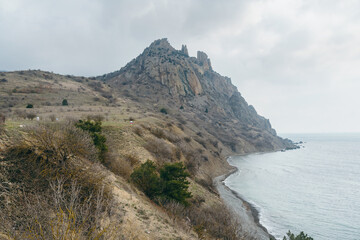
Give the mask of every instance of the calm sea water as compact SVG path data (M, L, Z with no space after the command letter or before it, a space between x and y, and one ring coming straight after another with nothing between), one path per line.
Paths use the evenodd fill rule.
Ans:
M239 168L239 171L224 180L226 185L237 192L246 200L254 205L260 211L260 221L275 237L280 238L289 230L295 233L303 231L317 240L339 239L344 240L360 240L360 134L309 134L305 135L288 135L284 136L296 141L304 141L303 148L284 152L280 152L231 157L229 163Z

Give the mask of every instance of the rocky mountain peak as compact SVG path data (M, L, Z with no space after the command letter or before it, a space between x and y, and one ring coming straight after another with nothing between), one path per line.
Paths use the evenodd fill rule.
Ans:
M176 50L169 44L171 43L169 43L167 38L162 38L164 39L159 39L154 41L154 42L150 44L149 48L152 49L163 49L172 50L170 51Z
M199 51L197 53L197 59L201 66L206 70L212 70L211 64L210 60L205 52Z

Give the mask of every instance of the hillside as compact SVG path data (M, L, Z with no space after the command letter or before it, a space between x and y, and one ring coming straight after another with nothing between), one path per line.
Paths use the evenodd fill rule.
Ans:
M205 53L199 52L197 58L189 57L185 46L176 51L164 38L154 42L140 55L119 71L92 78L67 76L36 70L0 73L0 112L7 118L0 132L1 189L3 193L0 197L1 222L0 236L25 238L29 224L36 233L38 219L31 218L31 210L42 209L42 220L49 223L57 221L59 205L52 205L54 178L42 173L50 171L47 164L38 164L41 159L54 160L57 171L55 175L76 180L82 189L95 189L81 194L86 199L104 186L111 203L101 211L101 217L91 215L96 221L96 228L101 234L101 229L114 229L100 237L120 239L222 239L257 238L260 230L237 228L238 224L224 206L213 185L212 178L230 171L231 167L226 163L226 156L261 151L271 151L294 147L290 141L277 137L268 120L258 115L253 107L247 104L229 78L224 77L212 70L211 63ZM185 208L175 204L156 204L137 188L130 179L130 173L147 160L152 160L160 167L167 163L182 162L190 174L191 207ZM67 147L68 157L59 165L56 155L47 155L64 145L52 141L62 141L75 131L71 128L80 119L102 120L102 133L106 138L107 154L104 160L95 159L93 155L79 153L77 148ZM36 144L43 136L51 140L48 149ZM80 133L73 137L80 146L88 137ZM81 173L81 179L76 178L74 174L67 175L65 168ZM26 199L35 199L39 196L38 206L26 204ZM26 178L20 178L15 172L22 172ZM87 139L86 146L96 152ZM100 179L95 183L89 179ZM68 104L62 104L65 98ZM41 187L35 183L42 183Z

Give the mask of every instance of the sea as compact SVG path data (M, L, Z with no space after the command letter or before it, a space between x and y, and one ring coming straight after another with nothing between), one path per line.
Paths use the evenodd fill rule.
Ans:
M223 183L236 192L245 200L251 204L258 210L260 222L270 233L278 239L282 239L288 231L298 234L301 230L316 240L360 240L360 134L290 134L281 136L297 142L302 142L299 149L266 153L252 154L244 156L233 156L228 159L230 164L237 167L238 171L228 177Z

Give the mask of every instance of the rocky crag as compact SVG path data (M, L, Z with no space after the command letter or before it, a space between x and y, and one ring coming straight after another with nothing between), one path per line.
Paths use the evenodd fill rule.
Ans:
M228 154L239 154L260 151L268 151L294 147L291 141L282 139L277 136L268 119L258 115L254 107L248 104L228 77L222 76L212 69L211 62L206 53L198 51L196 57L190 57L186 45L182 46L181 50L177 50L170 45L167 39L161 39L155 41L138 56L118 71L97 77L122 94L127 96L146 105L151 109L158 108L166 108L173 114L188 120L196 125L200 125L204 130L218 139L231 150Z

